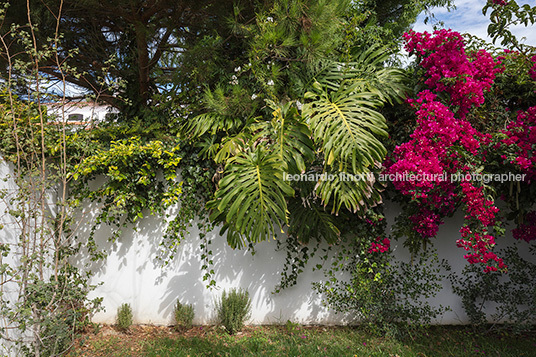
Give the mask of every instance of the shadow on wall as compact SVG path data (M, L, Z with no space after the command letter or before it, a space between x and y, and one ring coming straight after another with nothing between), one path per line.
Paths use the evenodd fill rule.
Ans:
M113 228L103 226L98 229L95 236L98 246L109 255L104 261L91 262L92 270L96 273L92 283L103 283L90 295L103 297L103 304L106 310L93 317L95 322L114 323L117 309L123 303L130 303L133 309L135 323L172 324L173 311L177 298L184 304L193 304L196 316L194 320L195 324L209 324L215 322L214 306L224 289L243 288L248 290L252 299L252 315L250 324L275 324L284 323L288 320L305 324L338 324L352 321L352 316L334 313L323 306L321 297L312 289L311 282L323 280L323 272L311 269L320 261L312 258L298 279L298 284L277 294L272 293L279 282L286 256L286 251L276 251L276 241L270 241L256 244L254 256L249 251L231 249L227 244L226 238L218 235L218 230L207 235L212 242L214 278L218 287L211 289L206 288L208 281L203 281L201 239L195 223L187 237L182 240L171 260L159 260L164 226L159 218L149 216L138 222L136 231L127 228L116 242L109 241ZM459 273L467 263L462 256L466 253L455 245L464 216L459 213L442 224L434 244L441 259L447 259L455 273ZM452 324L467 323L468 319L462 307L461 298L453 293L449 282L444 280L442 291L434 298L429 300L433 306L449 306L453 308L434 322L441 324ZM411 260L401 241L392 244L396 257L405 261ZM390 203L385 213L391 227L400 207ZM86 235L89 228L84 226ZM513 241L507 237L504 241Z
M284 323L288 320L307 324L320 323L326 324L341 323L343 318L329 313L322 305L320 297L311 289L311 282L319 280L322 276L321 272L312 272L312 266L317 263L313 260L300 278L297 285L278 294L272 293L279 281L286 254L275 250L276 246L274 241L261 243L256 246L254 256L248 251L231 249L227 244L225 238L211 232L214 267L215 273L214 278L219 286L211 291L205 288L206 282L202 281L203 273L201 269L199 244L195 242L198 232L193 231L187 242L182 242L181 253L178 264L174 264L175 274L168 282L159 307L159 313L166 315L172 314L175 301L178 297L182 303L193 303L196 307L197 323L215 323L214 309L215 303L224 289L236 287L247 289L252 300L252 315L251 322L257 324L271 324Z
M11 253L6 257L0 257L0 265L6 264L13 267L19 266L20 262L20 250L17 246L22 232L21 227L17 221L9 214L9 210L14 207L9 203L10 198L16 193L18 188L11 176L14 168L0 157L0 189L6 194L0 201L0 244L9 246ZM5 280L6 276L0 275L0 291L2 300L9 306L17 301L19 294L19 286L16 282ZM4 318L0 318L0 325L3 335L10 339L18 339L22 336L18 330L12 329L9 321ZM0 338L0 355L13 356L17 355L16 348L16 344L6 339Z
M136 231L126 230L116 242L107 241L111 232L110 227L100 227L95 234L97 245L108 254L105 261L93 263L92 268L95 273L94 283L103 282L91 295L103 297L106 311L97 314L94 318L94 322L114 323L117 308L123 303L130 303L133 309L135 323L172 324L173 309L178 298L182 303L194 305L196 316L194 322L198 324L209 324L215 322L214 307L223 290L235 287L247 289L252 299L252 317L250 322L255 324L284 323L288 320L308 324L316 323L329 324L341 323L343 318L330 313L322 306L320 297L311 289L311 282L322 278L322 272L312 272L313 260L300 278L298 285L279 294L271 294L275 287L279 282L281 270L286 256L286 252L275 252L275 241L257 244L255 256L248 251L231 249L227 244L226 239L213 232L207 234L212 242L214 278L217 284L216 288L206 289L207 281L203 281L201 242L197 228L192 228L190 235L181 242L174 257L166 263L158 259L161 239L164 228L160 219L153 217L146 217L138 223Z

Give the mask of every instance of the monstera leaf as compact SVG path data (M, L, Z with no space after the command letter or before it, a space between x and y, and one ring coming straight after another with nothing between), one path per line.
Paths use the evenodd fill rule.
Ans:
M319 241L323 240L330 244L336 243L340 235L340 231L337 226L333 215L326 211L321 207L302 198L292 198L289 202L290 219L288 233L296 238L302 243L306 244L313 239Z
M265 149L262 145L258 145L255 149L249 152L242 152L229 159L225 168L223 179L219 183L219 188L216 192L214 200L208 203L208 207L213 210L211 218L226 222L223 229L231 231L228 237L230 245L234 247L242 246L243 238L250 242L258 242L275 237L278 231L282 232L282 226L288 222L288 212L285 198L294 196L294 191L283 178L282 162L278 155Z
M381 203L382 199L380 193L383 188L379 183L375 182L374 178L370 176L373 173L370 171L366 173L357 175L341 172L326 174L330 179L318 180L316 187L316 193L321 199L324 205L332 204L332 213L338 213L342 207L352 212L358 212L363 213L367 208L375 205Z
M340 87L355 84L358 91L374 93L382 102L400 102L404 99L407 88L404 84L407 78L405 72L399 68L387 67L384 64L389 60L390 54L389 50L380 46L374 46L363 52L352 62L331 62L323 67L317 74L317 81L323 86L334 92L338 91Z
M311 130L315 143L321 150L324 160L324 174L331 178L317 181L315 192L321 199L324 205L330 205L333 213L337 213L343 207L353 212L360 211L381 201L380 191L382 187L369 178L385 158L386 150L380 139L387 136L385 118L378 110L386 100L397 100L403 92L402 80L403 75L395 70L383 68L381 64L386 58L383 52L369 50L359 58L359 62L332 65L325 70L306 97L309 101L304 107L303 111Z
M371 167L385 158L386 150L378 137L387 136L385 119L377 110L381 103L375 94L367 92L357 92L355 84L348 87L341 87L335 92L330 92L316 83L314 92L309 92L307 97L313 100L304 107L304 113L307 117L316 143L321 147L326 159L327 165L335 167L342 171L350 170L354 173L364 173L367 167Z
M273 143L273 151L285 164L286 171L291 174L297 174L305 172L307 162L313 161L315 157L314 146L309 128L304 122L296 107L289 103L283 104L278 106L271 102L273 111L273 116L271 121L265 121L258 124L254 129L260 129L256 136L257 140L262 140L269 138Z

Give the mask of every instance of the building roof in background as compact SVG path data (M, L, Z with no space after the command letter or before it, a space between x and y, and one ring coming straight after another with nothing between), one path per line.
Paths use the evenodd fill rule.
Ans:
M107 116L105 115L118 113L118 110L108 105L104 105L90 101L81 101L75 102L71 101L66 103L48 103L44 104L47 108L48 114L55 117L58 123L65 122L72 125L83 125L92 124L104 121Z

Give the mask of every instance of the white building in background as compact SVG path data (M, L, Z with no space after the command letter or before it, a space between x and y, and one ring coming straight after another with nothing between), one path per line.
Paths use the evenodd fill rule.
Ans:
M56 103L48 103L44 105L47 107L47 113L52 116L56 117L57 122L61 122L65 121L67 124L76 125L92 125L104 121L108 115L112 115L118 113L118 110L108 105L104 105L89 101L82 101L78 102Z

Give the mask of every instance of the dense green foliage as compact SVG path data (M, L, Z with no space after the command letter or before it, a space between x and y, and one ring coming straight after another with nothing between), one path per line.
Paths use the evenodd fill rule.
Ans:
M72 174L74 181L72 186L73 194L77 201L86 199L101 205L99 212L91 229L90 242L90 247L98 251L98 248L93 246L93 236L96 229L103 223L112 224L118 227L127 227L143 217L145 213L165 215L168 208L176 204L182 192L181 183L177 179L177 168L181 159L177 154L179 149L175 146L168 147L160 141L151 141L143 145L138 137L134 137L128 140L112 141L109 150L102 150L85 159L75 167ZM166 236L170 236L174 239L178 239L174 224L181 219L177 218L169 223L166 229ZM92 183L96 179L104 180L103 184L98 182L98 189L91 189ZM122 233L118 228L109 239L115 240Z
M92 92L96 100L106 102L120 109L119 122L128 122L126 126L109 123L90 135L90 143L97 143L97 151L108 150L115 142L139 136L141 146L157 138L166 148L176 145L172 137L178 130L192 140L191 146L201 146L201 153L186 147L187 156L194 158L199 154L224 167L223 179L217 185L215 199L209 204L214 222L223 222L233 248L275 236L274 225L284 228L297 218L314 213L305 227L289 227L303 241L309 241L311 234L334 243L340 230L326 212L337 213L341 210L362 211L380 201L380 186L362 179L357 185L340 180L323 180L318 187L296 187L281 180L287 174L367 175L377 170L387 151L379 139L386 136L386 124L379 110L384 103L399 100L403 94L403 72L382 66L393 52L379 43L393 45L421 11L450 3L442 1L380 2L317 1L297 2L279 1L254 2L240 5L229 2L198 3L187 1L176 3L164 1L143 5L138 2L102 3L90 0L65 4L52 0L29 4L40 31L31 33L38 48L50 43L53 33L59 32L52 47L59 50L43 57L40 69L46 78L59 78ZM129 206L112 208L109 201L96 222L113 222L126 208L128 224L143 215L140 202L153 195L148 185L130 184L121 194ZM16 39L31 35L23 25L28 21L21 3L13 3L7 8L6 21L23 26L11 34L10 50L17 51L22 44ZM275 175L254 164L254 153L270 156ZM93 193L83 192L81 197L110 201L114 195L103 188ZM211 197L204 180L193 184L197 196ZM372 36L360 37L364 28L386 30L378 39ZM244 172L257 172L241 185L233 185L234 178ZM253 193L239 213L229 200L241 200ZM169 225L182 233L188 224L183 220ZM92 174L113 173L114 163L110 162L109 171L103 165ZM103 153L83 161L88 166ZM63 21L51 21L60 10ZM113 180L112 186L129 180ZM151 204L148 210L155 212L156 206ZM131 166L133 178L139 175Z
M332 37L328 27L344 27L347 35L366 46L384 41L388 44L399 44L401 35L415 20L418 14L435 6L451 6L448 0L341 1L253 1L249 2L221 1L198 2L189 0L175 1L165 0L149 2L141 1L102 1L92 0L72 1L44 0L29 3L33 21L40 28L35 34L37 48L58 48L57 53L44 57L41 70L48 78L66 81L93 94L97 99L121 109L123 120L133 121L137 116L151 123L157 122L169 129L171 116L163 115L170 104L195 105L205 85L212 87L222 77L230 77L233 68L246 63L242 61L245 57L278 50L282 59L290 53L286 51L300 42L304 47L289 58L316 56L322 52L330 52L339 45L344 32ZM2 34L8 33L12 24L23 27L26 32L28 22L26 1L7 1L9 5L6 17L0 28ZM290 16L285 28L267 24L271 39L251 32L259 18L280 18L288 11ZM244 40L253 34L258 38L257 53L252 53ZM14 54L22 49L16 40L9 43ZM7 75L7 60L4 56L2 64ZM24 34L14 32L15 40ZM288 37L289 29L297 36ZM56 22L59 12L63 21ZM366 31L355 32L355 26ZM333 19L335 9L339 19ZM278 48L268 48L277 42Z
M313 213L308 225L299 228L300 239L308 241L313 232L322 232L322 238L334 242L340 229L323 212L362 211L380 201L380 186L367 180L349 182L338 178L344 176L366 176L378 170L386 151L379 138L386 137L385 120L378 110L386 102L395 102L402 97L404 76L401 70L383 67L391 52L384 47L373 47L365 51L356 52L357 43L351 42L345 20L349 4L343 1L333 2L313 1L307 6L294 2L286 8L282 3L258 15L257 22L245 27L245 43L250 48L245 59L238 58L234 70L214 88L206 88L205 99L207 112L192 119L184 126L184 134L192 140L201 143L204 153L224 167L223 178L219 181L214 200L208 205L213 211L212 219L223 222L230 246L243 246L247 241L256 242L275 236L275 226L282 229L298 216L303 217L306 212ZM335 176L335 180L322 179L316 186L301 182L289 182L287 178L295 175Z
M536 280L536 265L522 253L518 247L504 248L501 252L510 268L507 276L496 272L489 274L485 274L472 266L465 267L460 277L454 274L449 277L455 293L461 296L464 309L468 315L472 324L476 326L485 326L488 322L488 317L483 308L496 304L496 312L490 316L494 324L490 328L510 328L517 333L531 329L536 315L536 308L534 303L536 299L536 292L534 288ZM534 247L530 247L530 257L534 257Z

